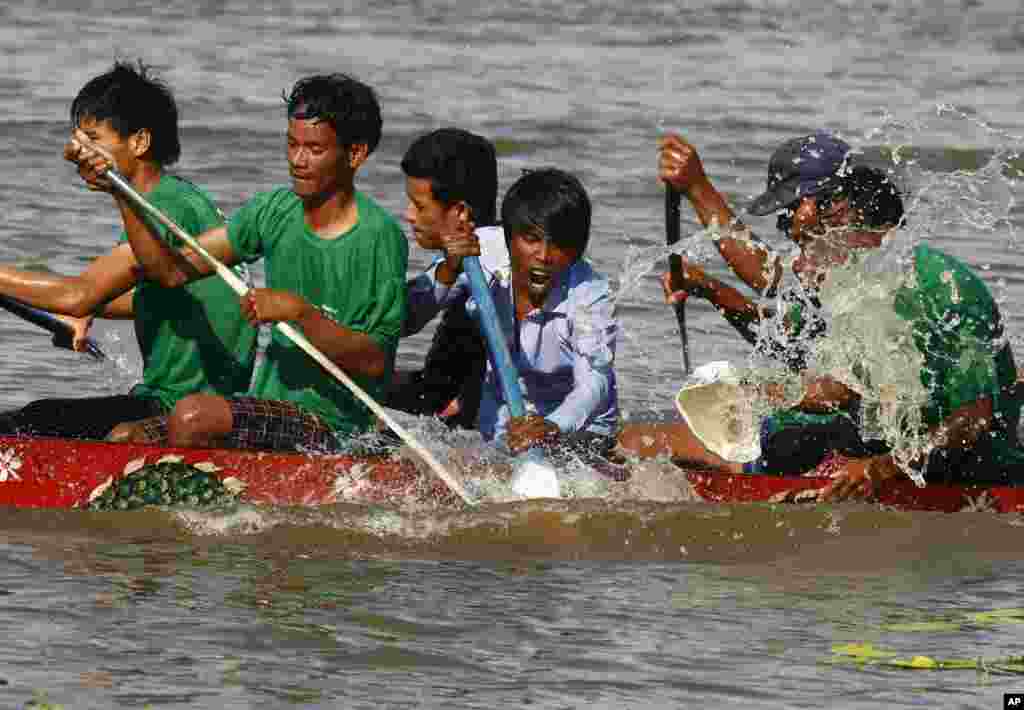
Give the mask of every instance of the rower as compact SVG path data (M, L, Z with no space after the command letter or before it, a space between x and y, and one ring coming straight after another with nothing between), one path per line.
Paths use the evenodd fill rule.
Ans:
M83 347L92 317L133 319L143 363L142 380L125 395L37 400L20 409L0 415L0 432L11 434L101 439L126 426L139 440L162 440L162 430L135 426L142 420L168 413L180 399L194 392L230 393L246 387L252 373L257 332L242 317L236 299L226 285L214 279L173 290L150 281L137 282L138 264L122 231L121 244L96 259L78 276L62 276L0 265L0 293L51 313L69 315L78 347ZM142 64L116 63L111 70L88 81L71 104L71 126L111 153L114 164L136 189L183 225L201 232L223 223L223 217L209 196L197 186L166 171L179 158L178 111L171 91ZM141 228L164 236L166 229L148 222ZM102 190L106 187L82 174L90 190ZM75 150L69 143L65 157L73 158Z
M680 135L668 135L662 141L659 156L659 176L671 189L686 195L703 227L719 226L715 247L735 275L761 299L776 296L783 274L781 257L745 225L707 176L697 150ZM826 201L829 190L849 166L850 145L827 131L819 131L813 134L786 141L776 149L769 162L769 189L749 206L748 212L760 217L778 211L777 228L789 240L801 248L806 244L811 223L816 213L810 209L819 196ZM775 319L775 310L754 300L721 281L709 279L701 268L684 260L684 281L689 276L705 282L709 288L701 294L759 353L781 360L793 370L803 369L808 339L820 334L824 326L811 299L800 289L782 291L781 296L790 306L779 328L764 329L762 325ZM667 302L674 303L684 301L689 293L686 289L674 290L671 285L671 274L666 272L661 279ZM892 226L898 222L898 216L885 217Z
M499 373L489 364L480 405L479 429L484 439L497 441L516 454L538 445L573 450L585 455L603 455L613 447L619 422L614 356L618 329L608 281L583 259L590 233L591 205L585 189L574 175L550 167L525 173L507 192L501 206L503 233L510 260L506 268L493 268L488 275L488 285L518 376L529 415L512 418L502 390ZM410 302L410 320L415 322L464 297L465 277L461 275L463 258L482 254L481 239L468 213L438 233L446 255L421 277L416 296ZM474 299L465 302L466 312L475 319L483 317Z
M928 389L928 403L922 411L930 453L903 464L921 472L929 480L1009 480L1024 462L1015 446L1020 404L1012 395L1016 374L1012 353L1003 339L999 309L982 281L963 263L924 244L915 248L913 270L896 296L895 312L910 323L919 340L914 342L924 359L920 380ZM803 251L793 267L812 301L825 276L865 250L878 247L902 220L903 210L897 189L883 172L864 166L849 167L843 154L830 176L813 157L832 153L812 150L823 143L822 133L784 144L772 161L767 192L752 203L756 214L780 210L780 220ZM806 382L802 401L793 408L778 412L762 425L761 458L745 463L728 461L705 447L685 422L626 427L619 442L628 453L650 455L666 452L684 463L737 473L750 472L797 473L809 470L837 448L845 455L836 480L823 494L827 500L865 493L876 483L901 473L893 455L875 441L863 441L854 420L858 396L844 384L825 377ZM692 265L684 264L684 292L708 299L722 310L736 303L726 286ZM772 262L765 247L737 244L771 268L762 270L761 283L766 290L777 283L778 261ZM662 153L662 179L671 179L695 153L684 150L683 159L669 146ZM699 215L707 205L706 179L692 187ZM970 343L986 343L985 357L969 357L961 350ZM814 153L809 161L784 160L778 153L793 154L794 148ZM765 313L751 303L744 309L751 321ZM958 337L940 337L952 322L957 327ZM943 323L936 323L929 314L944 314ZM963 362L974 363L963 371L956 368Z
M290 323L319 351L345 372L371 397L379 400L391 378L397 343L405 317L408 244L394 218L355 186L355 175L380 142L382 123L380 106L373 88L345 74L307 76L295 83L287 97L287 155L291 185L255 195L232 216L227 225L203 233L197 241L214 259L231 265L263 258L268 288L250 289L241 299L242 314L251 324ZM181 400L165 420L171 445L331 452L371 428L373 418L368 407L276 327L247 395L195 394ZM210 274L213 267L194 253L177 251L144 228L128 200L119 193L116 198L126 218L129 241L148 278L174 289ZM101 176L111 165L110 158L84 144L76 157L88 175Z
M660 141L659 178L670 188L686 196L703 227L719 225L715 246L731 270L755 293L754 299L707 273L700 267L682 258L680 290L674 290L670 273L663 274L661 280L667 303L680 303L693 296L706 299L758 352L780 360L793 371L803 371L809 342L825 330L814 298L800 287L781 294L790 307L779 319L773 308L759 301L777 294L782 275L782 260L740 220L706 174L697 149L682 137L670 134ZM750 206L757 215L781 209L777 225L781 232L799 246L806 245L810 223L817 218L817 196L833 184L846 167L850 146L833 134L820 132L786 141L776 149L769 162L768 190ZM683 422L670 424L636 424L625 427L620 442L628 453L651 457L669 449L689 463L727 470L736 466L702 445ZM804 425L814 424L821 438L857 442L856 429L847 417L829 411L832 391L822 387L815 402L808 401ZM790 447L801 456L784 465L799 469L813 467L828 453L825 447ZM899 203L900 214L885 215L886 224L897 225L903 210Z
M405 178L407 204L405 215L418 246L439 252L444 247L444 234L461 231L465 220L474 222L479 245L481 267L487 276L508 268L509 258L503 230L496 225L498 176L495 146L486 138L458 128L441 128L415 139L400 162ZM403 338L421 331L441 310L432 293L436 282L451 290L422 369L397 375L385 402L386 406L413 414L438 416L450 426L475 429L487 359L486 348L477 325L464 309L471 292L467 277L451 265L462 261L458 256L440 257L425 272L408 281L409 310L403 329Z

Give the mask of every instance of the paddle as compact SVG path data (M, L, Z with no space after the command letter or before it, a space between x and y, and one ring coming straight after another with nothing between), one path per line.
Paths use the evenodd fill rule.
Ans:
M274 325L278 330L344 385L379 418L383 421L414 451L424 460L433 473L437 476L467 504L472 505L473 501L460 483L447 472L430 452L416 441L411 434L390 417L385 410L364 391L333 362L315 347L302 333L286 322L279 322ZM106 175L117 189L138 208L152 216L183 241L211 266L220 277L241 297L249 290L248 285L231 270L202 247L197 240L182 229L161 211L150 203L113 169L107 169Z
M468 277L471 293L479 308L480 320L503 395L512 417L520 417L526 414L525 405L519 385L518 373L512 360L488 286L477 256L471 256L463 258L463 268ZM544 482L557 481L557 476L552 466L545 461L538 450L534 448L518 456L512 479L514 491L521 487L516 484L530 478L535 479L538 485L543 487L543 497L557 497L557 493L547 495L552 492L549 486L544 486Z
M467 275L471 293L480 311L480 320L504 398L508 405L511 417L520 417L526 414L525 406L518 380L518 373L512 360L482 268L477 256L468 256L463 259L463 268Z
M681 194L672 189L670 185L665 186L665 209L666 243L670 247L678 242L681 236L680 225L680 206ZM676 302L674 306L680 333L683 356L684 374L688 375L691 371L690 357L685 315L685 302ZM682 257L677 254L670 254L669 261L671 276L672 291L681 289L683 280L682 263Z
M71 328L68 324L46 311L38 309L12 297L0 295L0 306L17 316L52 333L53 337L52 342L54 346L73 350L73 333ZM97 360L105 360L106 356L92 338L87 338L84 352Z

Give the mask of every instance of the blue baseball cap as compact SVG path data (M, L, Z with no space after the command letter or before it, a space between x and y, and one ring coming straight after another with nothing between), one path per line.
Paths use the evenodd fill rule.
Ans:
M848 144L827 131L819 131L810 135L789 140L776 149L769 162L769 173L766 191L755 199L746 209L751 215L760 216L771 214L806 196L817 194L832 184L846 172L851 149Z

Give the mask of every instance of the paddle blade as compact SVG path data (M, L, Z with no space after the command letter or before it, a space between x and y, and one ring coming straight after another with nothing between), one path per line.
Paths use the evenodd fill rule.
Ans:
M515 460L511 485L513 492L524 498L557 498L561 497L559 482L556 470L535 450L531 450L520 456Z
M727 361L715 361L698 368L677 394L675 406L694 434L706 448L727 461L738 462L752 461L761 455L759 421L754 412L750 392L740 384L736 373Z
M73 336L71 328L63 321L46 311L39 309L13 298L0 295L0 307L23 319L48 331L53 334L52 343L55 347L73 350ZM87 343L85 352L97 360L105 360L106 356L95 342L90 338Z

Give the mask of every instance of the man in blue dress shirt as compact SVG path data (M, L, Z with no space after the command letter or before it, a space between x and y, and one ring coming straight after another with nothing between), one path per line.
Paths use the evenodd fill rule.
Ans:
M618 328L608 281L582 258L589 240L591 205L585 190L577 177L560 170L549 168L526 173L507 192L501 209L504 238L508 248L509 262L488 264L489 287L517 370L528 415L512 419L496 372L489 366L485 379L479 413L479 429L484 438L502 443L514 454L537 445L571 444L575 448L606 452L614 445L619 421L614 359ZM464 228L443 236L447 259L441 259L409 289L409 320L423 320L468 292L468 279L461 271L461 258L480 254L480 236L474 233L472 222L466 221ZM469 297L465 309L475 320L480 317L476 302ZM458 278L442 278L454 268ZM445 263L444 273L440 279L437 270Z

